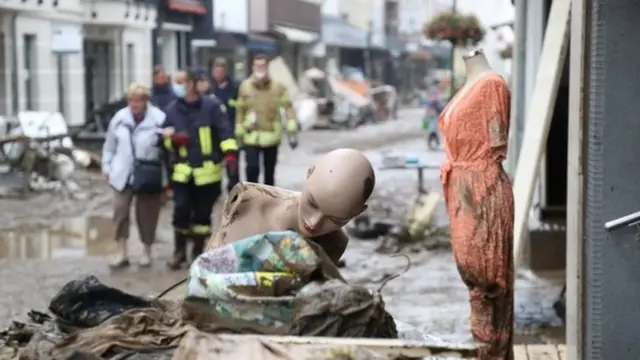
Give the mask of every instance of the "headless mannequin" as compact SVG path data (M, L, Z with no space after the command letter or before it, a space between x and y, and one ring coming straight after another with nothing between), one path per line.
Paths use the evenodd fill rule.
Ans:
M463 59L465 63L466 75L466 80L465 84L452 99L445 112L445 119L448 119L451 112L452 112L456 105L465 95L472 86L487 75L494 74L494 72L489 63L482 49L477 49L471 51L463 56Z
M441 176L450 222L452 250L458 271L470 294L471 321L471 331L476 341L484 344L478 355L478 360L513 360L512 345L513 317L513 196L511 183L501 164L506 154L510 107L509 89L504 79L492 70L482 50L474 50L464 57L467 75L467 82L448 104L440 118L440 127L444 137L448 161L442 166Z
M236 185L229 194L227 202L224 207L220 226L217 232L207 243L205 251L254 235L279 230L294 230L307 239L312 240L322 247L335 264L347 248L348 238L341 229L347 223L366 209L366 202L370 196L375 185L375 176L371 163L361 152L351 149L337 149L323 156L315 165L308 169L306 182L301 192L297 192L262 184L242 182ZM168 293L164 298L169 299L180 299L185 293L184 284Z

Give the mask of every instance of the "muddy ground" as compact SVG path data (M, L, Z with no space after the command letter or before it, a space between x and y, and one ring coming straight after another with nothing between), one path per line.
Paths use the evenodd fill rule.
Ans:
M22 317L31 309L45 309L50 298L67 281L88 274L94 274L104 282L138 294L157 294L186 275L168 271L164 264L171 254L170 205L166 206L161 215L155 261L151 269L140 270L133 266L128 270L112 274L107 267L108 256L113 249L110 221L111 191L98 174L81 173L76 176L87 199L72 199L57 193L41 193L25 199L0 199L0 278L3 286L0 291L0 326L4 326L13 318ZM467 293L458 275L448 249L408 253L412 263L410 271L391 282L382 290L392 316L414 325L432 335L457 342L469 340ZM423 161L437 165L444 160L443 152L429 152L420 125L421 110L402 110L400 120L382 124L372 125L349 131L314 131L301 134L299 148L293 152L283 145L277 170L277 185L293 189L301 188L308 166L321 154L337 147L352 147L365 152L375 166L380 166L382 151L405 151L420 155ZM516 286L516 323L523 342L554 340L544 338L538 329L559 326L560 321L550 308L560 290L557 280L538 277L527 271L520 271ZM375 253L377 242L352 239L345 255L347 266L342 273L351 281L377 288L383 276L403 271L407 259ZM394 217L400 217L403 209L415 194L417 184L415 171L395 171L377 171L377 183L373 202L392 206ZM426 171L425 182L428 189L441 192L437 170ZM442 202L436 215L438 223L447 223ZM141 250L136 235L130 241L134 257Z

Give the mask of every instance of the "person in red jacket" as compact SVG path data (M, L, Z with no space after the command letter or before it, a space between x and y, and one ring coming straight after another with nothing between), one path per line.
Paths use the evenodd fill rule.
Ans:
M166 108L166 118L163 128L164 147L169 154L170 164L170 177L174 203L172 224L174 229L174 257L167 265L172 269L179 269L187 260L186 247L188 239L193 241L192 260L202 253L206 241L211 235L211 215L213 207L222 192L221 183L223 176L222 165L226 166L228 171L238 171L238 147L231 127L226 119L226 110L223 104L215 98L202 95L197 88L197 73L191 70L184 70L185 82L179 85L185 87L176 92L185 94Z

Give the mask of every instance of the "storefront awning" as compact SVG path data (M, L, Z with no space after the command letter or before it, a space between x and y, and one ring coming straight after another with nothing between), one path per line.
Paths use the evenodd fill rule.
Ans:
M269 53L273 52L275 49L275 39L267 36L256 34L249 34L247 37L247 41L246 45L249 50L258 51Z
M322 41L327 45L348 48L362 49L367 48L367 31L352 25L347 21L338 17L330 16L323 16L322 21Z
M169 0L167 5L170 10L172 10L185 13L202 15L206 14L206 9L200 0Z
M274 30L284 35L288 40L292 42L305 44L309 44L315 41L319 38L319 34L294 28L283 26L276 25Z

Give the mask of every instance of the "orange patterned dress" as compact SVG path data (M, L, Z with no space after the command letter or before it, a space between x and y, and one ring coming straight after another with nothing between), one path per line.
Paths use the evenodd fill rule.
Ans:
M450 102L440 116L439 125L445 140L447 162L441 167L441 181L443 185L448 214L450 219L452 249L457 267L462 279L470 291L471 330L475 340L485 345L479 353L479 360L512 359L513 303L513 232L514 210L512 185L501 164L506 155L510 112L510 97L508 87L504 79L496 74L490 74L472 84L465 93L459 92Z

